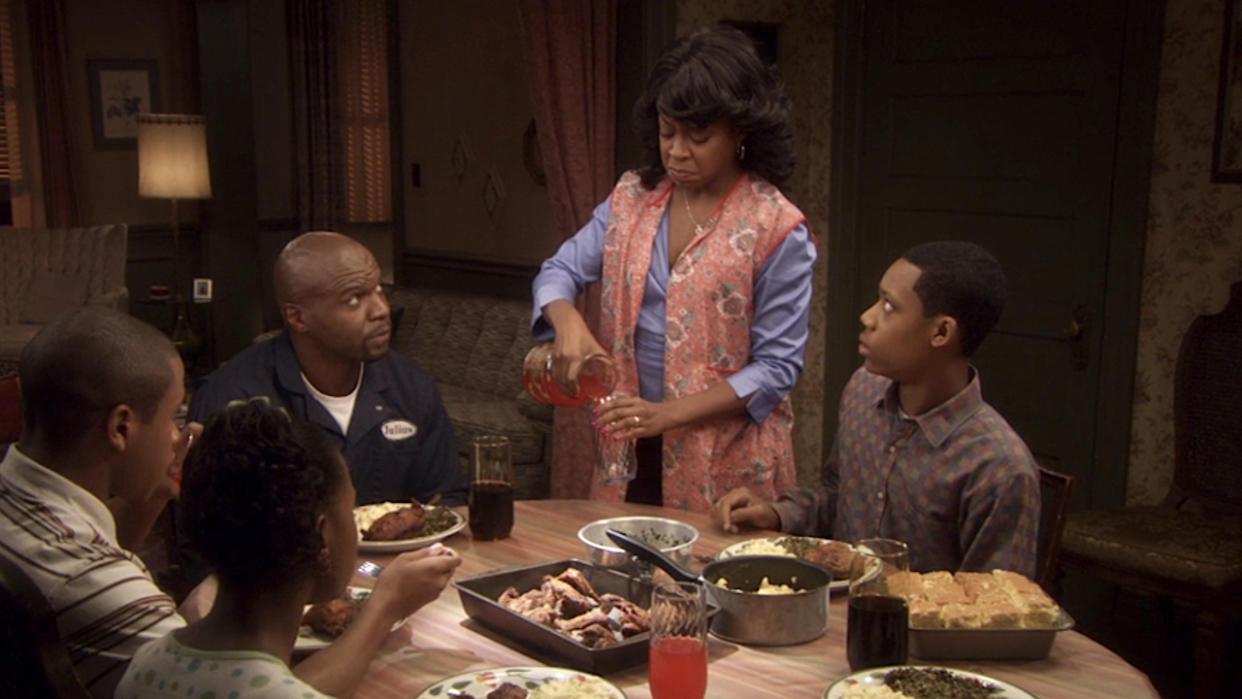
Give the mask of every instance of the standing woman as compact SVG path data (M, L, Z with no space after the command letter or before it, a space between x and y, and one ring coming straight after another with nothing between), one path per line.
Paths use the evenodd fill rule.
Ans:
M733 28L701 29L676 41L660 58L634 108L635 125L644 148L644 166L622 176L609 198L596 208L591 221L544 263L533 285L536 338L555 336L553 371L562 384L573 385L584 357L605 351L618 361L618 393L629 395L594 413L592 422L610 439L638 438L638 477L624 487L593 482L591 497L649 503L706 512L718 495L742 485L773 496L795 484L790 393L803 367L816 248L801 211L781 194L795 163L788 100L779 78L760 61L749 38ZM594 337L572 300L591 283L602 279L600 337Z

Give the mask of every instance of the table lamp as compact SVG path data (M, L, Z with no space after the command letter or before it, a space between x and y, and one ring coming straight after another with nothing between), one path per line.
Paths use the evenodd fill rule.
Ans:
M171 298L175 314L171 338L186 361L198 351L199 340L187 319L183 281L180 270L178 199L202 199L211 197L211 189L206 144L205 123L203 117L198 115L144 113L137 115L138 192L141 197L170 199L173 241L173 280Z

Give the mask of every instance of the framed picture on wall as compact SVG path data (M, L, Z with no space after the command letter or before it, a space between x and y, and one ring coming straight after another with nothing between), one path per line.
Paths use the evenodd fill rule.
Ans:
M1222 51L1217 120L1213 152L1212 182L1242 182L1242 0L1225 0L1224 36Z
M123 149L136 147L137 114L158 111L160 107L157 62L153 60L88 60L87 65L95 149Z

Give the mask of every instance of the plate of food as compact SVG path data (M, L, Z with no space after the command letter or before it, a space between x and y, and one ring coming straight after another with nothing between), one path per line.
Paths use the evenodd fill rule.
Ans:
M440 680L423 690L415 699L625 699L625 693L611 683L597 676L569 669L550 667L501 667L458 675Z
M339 637L353 620L359 608L369 596L371 591L366 588L348 586L341 597L327 602L305 606L303 620L294 647L294 652L303 653L318 650L330 644Z
M416 501L402 503L398 502L387 502L364 505L354 508L354 514L359 533L359 550L369 552L395 552L418 549L439 541L463 529L466 524L466 518L448 507L421 504Z
M947 696L986 699L1036 699L1033 695L1009 683L981 674L952 668L904 665L869 669L851 674L832 684L822 695L823 699L880 699L884 698L935 699Z
M813 537L788 535L751 539L728 546L717 554L717 560L741 555L775 555L796 557L821 566L830 572L833 579L829 586L830 591L847 590L849 585L849 570L854 554L853 546L845 542Z

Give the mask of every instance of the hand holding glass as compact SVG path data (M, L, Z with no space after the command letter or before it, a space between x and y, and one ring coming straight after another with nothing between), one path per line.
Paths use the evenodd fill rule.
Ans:
M708 658L707 637L706 592L701 584L693 582L669 582L653 588L650 612L649 685L653 699L701 699L706 695Z
M596 475L605 484L628 482L637 476L637 468L635 448L636 444L634 439L624 439L620 440L596 430L594 434L597 458L596 467ZM597 409L604 407L625 394L615 393L596 401Z
M909 572L908 547L904 542L888 539L863 539L855 545L856 552L851 565L847 625L847 657L851 671L884 666L904 664L907 659L908 608L905 598L890 589L889 582L892 575Z

